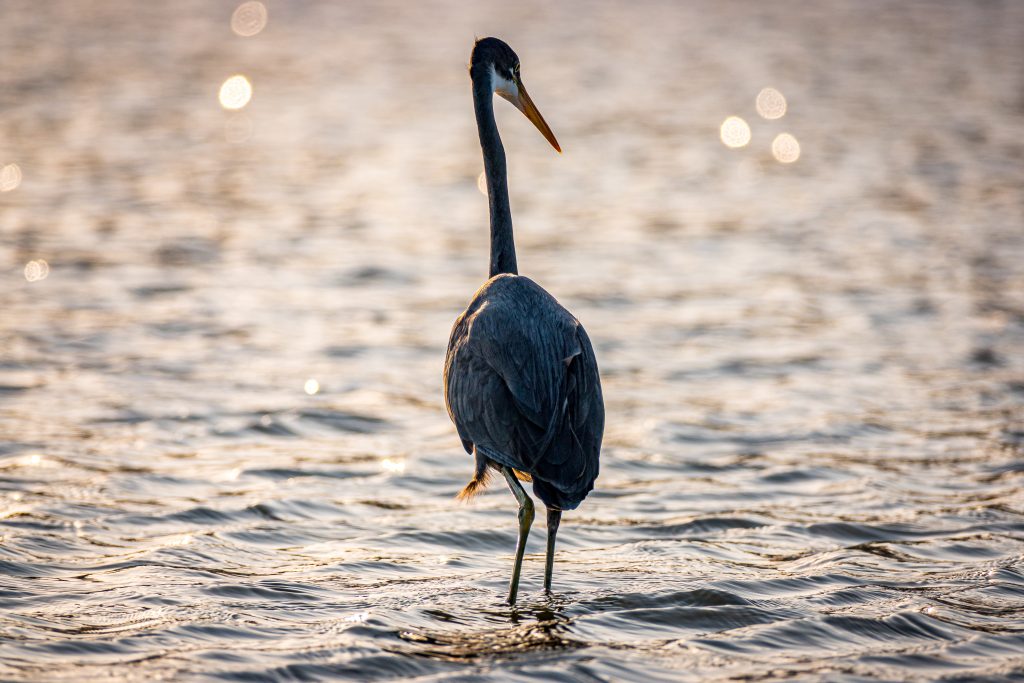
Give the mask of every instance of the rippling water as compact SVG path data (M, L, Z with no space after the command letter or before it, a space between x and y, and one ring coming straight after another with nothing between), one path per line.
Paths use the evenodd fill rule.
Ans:
M1024 54L1024 5L1015 2L377 3L268 2L265 29L246 39L231 33L232 3L8 2L0 22L0 167L4 167L0 214L0 675L7 680L337 679L704 680L717 678L1008 679L1024 674ZM500 102L521 266L581 317L595 343L604 379L609 421L598 489L562 523L553 597L542 595L544 523L534 526L517 609L502 605L516 536L515 500L498 485L467 506L452 499L473 471L443 410L439 376L449 325L486 274L486 209L465 64L474 35L502 35L522 55L524 79L566 151L560 158L515 110ZM237 73L252 83L252 101L235 113L218 105L220 86ZM753 100L766 85L780 90L789 106L783 119L760 119ZM722 145L718 127L730 115L747 121L752 141L737 150ZM770 143L784 131L800 142L799 161L777 164Z

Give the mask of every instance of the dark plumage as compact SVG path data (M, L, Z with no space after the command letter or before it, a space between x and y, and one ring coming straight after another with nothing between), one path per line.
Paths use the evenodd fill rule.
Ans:
M500 273L482 286L452 329L445 369L445 394L449 412L468 453L475 453L478 481L489 463L501 464L531 476L535 493L547 507L574 510L592 489L597 473L604 417L601 390L593 348L583 326L545 290L527 277Z
M483 67L493 64L500 74L510 80L514 72L519 68L520 60L511 47L499 39L491 37L487 37L477 41L471 54L470 65L471 71L474 66Z
M520 504L520 534L509 597L510 604L515 602L523 551L533 514L533 504L515 479L532 480L534 492L548 508L548 547L544 588L550 589L554 541L562 510L575 509L593 488L599 467L599 456L604 424L604 410L598 370L592 345L581 323L542 288L527 277L518 276L508 196L505 157L493 115L493 93L497 91L528 116L557 150L557 142L521 84L518 57L504 42L488 37L475 44L470 65L475 109L487 180L491 234L490 279L479 289L452 329L444 371L445 401L466 450L475 456L475 474L459 498L471 496L486 483L489 468L501 471Z

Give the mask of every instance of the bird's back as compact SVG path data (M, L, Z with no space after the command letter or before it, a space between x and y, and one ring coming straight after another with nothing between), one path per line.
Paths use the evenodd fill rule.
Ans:
M485 283L453 326L445 366L445 397L448 411L468 452L475 448L490 460L531 475L536 493L549 508L574 509L590 491L598 473L598 461L604 425L604 410L599 376L592 345L582 325L545 290L527 277L501 273Z

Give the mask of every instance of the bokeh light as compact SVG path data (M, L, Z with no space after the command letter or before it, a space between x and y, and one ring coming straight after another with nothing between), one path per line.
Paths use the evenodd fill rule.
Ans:
M194 533L182 533L168 536L164 538L161 547L169 547L184 546L193 542L194 538Z
M32 282L40 281L44 279L49 275L50 268L46 260L41 259L37 259L28 262L25 266L24 271L24 276L27 281Z
M12 163L4 166L0 171L0 192L8 192L14 190L21 184L22 178L22 172L20 168L17 164Z
M252 87L248 79L242 75L234 75L227 79L222 85L219 92L219 100L222 107L229 110L237 110L246 106L251 99L253 92Z
M231 20L231 27L234 33L243 37L251 37L256 35L264 29L267 23L268 15L266 7L263 3L253 0L241 4L234 10Z
M382 469L387 472L396 474L404 472L406 468L406 463L404 458L392 458L388 457L383 459L380 463Z
M317 394L320 390L320 383L315 379L311 378L307 379L304 385L304 389L305 393L311 396Z
M772 153L776 160L782 163L793 163L799 159L801 151L799 143L794 136L788 133L781 133L772 141Z
M769 120L778 119L784 116L787 110L787 103L785 98L782 93L775 89L770 87L766 87L760 91L756 99L756 108L759 115L764 118Z
M731 148L740 148L748 144L751 139L751 131L749 125L742 118L735 116L730 116L721 124L720 131L721 141L727 146Z

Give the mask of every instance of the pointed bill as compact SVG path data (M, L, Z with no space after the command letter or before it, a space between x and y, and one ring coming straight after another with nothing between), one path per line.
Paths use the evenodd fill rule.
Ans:
M530 97L521 80L516 79L517 83L518 97L510 100L537 128L544 136L551 145L561 154L561 149L554 135Z

